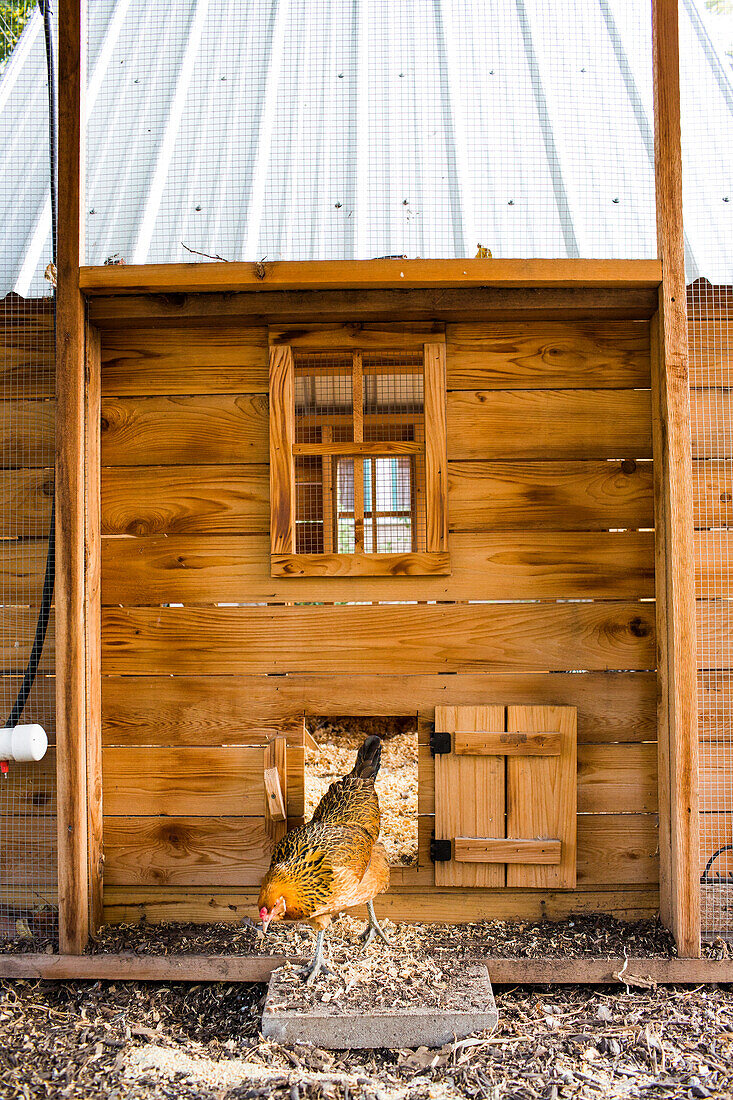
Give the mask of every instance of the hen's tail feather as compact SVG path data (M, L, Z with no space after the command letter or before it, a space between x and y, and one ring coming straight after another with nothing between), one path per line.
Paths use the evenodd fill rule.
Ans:
M354 767L350 775L357 778L366 779L375 779L379 771L380 766L382 745L381 740L378 736L368 736L359 750Z

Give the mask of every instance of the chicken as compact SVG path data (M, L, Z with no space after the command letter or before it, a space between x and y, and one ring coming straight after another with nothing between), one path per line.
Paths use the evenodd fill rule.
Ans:
M310 985L322 970L330 971L323 959L324 934L334 915L346 909L366 904L370 922L363 937L368 945L375 935L389 943L375 916L372 898L389 888L389 867L385 848L377 842L380 828L380 813L375 781L380 766L381 740L371 735L360 748L353 770L344 778L330 786L319 803L310 822L287 833L274 850L270 867L262 883L258 905L263 931L273 922L281 920L307 922L317 931L314 959L302 973Z

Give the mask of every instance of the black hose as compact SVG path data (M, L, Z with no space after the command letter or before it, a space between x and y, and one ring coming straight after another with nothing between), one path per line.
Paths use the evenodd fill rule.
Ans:
M36 678L46 637L54 589L55 559L55 495L52 504L47 554L40 608L33 642L21 685L6 724L6 728L15 727L19 721ZM58 134L56 96L56 75L53 0L39 0L39 8L43 16L48 81L49 153L52 235L52 258L55 266L57 254L57 144ZM55 289L52 301L53 315L54 345L56 332Z

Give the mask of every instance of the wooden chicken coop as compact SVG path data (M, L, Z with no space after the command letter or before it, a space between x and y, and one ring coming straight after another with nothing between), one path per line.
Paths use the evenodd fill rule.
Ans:
M100 921L237 920L252 913L275 838L304 814L304 720L306 716L415 716L418 732L419 853L415 867L396 868L376 911L397 920L552 919L597 912L629 919L660 914L687 960L699 956L698 768L692 486L680 181L675 4L655 3L658 260L425 260L81 266L79 4L62 2L60 216L57 324L57 638L59 909L63 962L47 963L44 973L92 973L115 962L78 958ZM704 963L691 963L673 976L703 977Z

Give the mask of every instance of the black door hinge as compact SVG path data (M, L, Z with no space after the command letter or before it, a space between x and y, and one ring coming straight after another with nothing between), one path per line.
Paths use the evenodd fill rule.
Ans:
M451 733L432 731L430 737L430 751L433 756L451 753Z
M430 844L430 857L432 862L445 862L452 860L452 842L450 839L446 840L437 840L433 833Z

